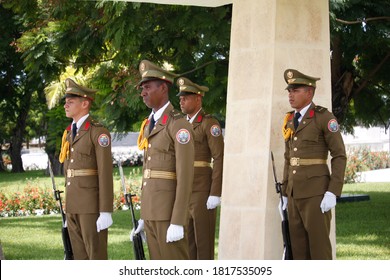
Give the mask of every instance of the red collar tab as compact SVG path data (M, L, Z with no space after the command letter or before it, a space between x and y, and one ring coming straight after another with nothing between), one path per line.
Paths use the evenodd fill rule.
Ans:
M294 115L294 114L291 113L288 120L292 120Z
M309 115L310 119L311 118L313 117L315 113L314 110L310 110Z
M69 125L66 129L67 131L71 131L71 124L69 124Z
M85 124L84 130L88 130L90 126L90 122L88 120Z
M202 114L201 116L200 114L197 118L197 122L201 122L203 118Z
M164 115L162 120L162 124L165 125L167 123L168 119L168 115Z

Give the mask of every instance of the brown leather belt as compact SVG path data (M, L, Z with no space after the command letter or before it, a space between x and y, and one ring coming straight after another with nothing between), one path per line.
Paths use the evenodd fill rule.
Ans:
M67 169L67 176L68 178L82 176L89 176L98 175L98 171L93 169Z
M165 171L159 171L155 170L145 169L144 172L144 178L147 179L168 179L175 180L176 178L176 174L175 172Z
M293 157L291 158L290 159L290 166L305 166L310 165L323 164L327 164L327 160L325 159L304 159Z
M194 161L194 167L211 167L211 163L204 161Z

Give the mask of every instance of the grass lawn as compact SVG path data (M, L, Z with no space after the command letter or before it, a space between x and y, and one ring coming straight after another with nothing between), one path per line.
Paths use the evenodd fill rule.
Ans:
M343 193L350 193L369 194L370 201L338 203L336 209L336 233L337 259L352 260L390 260L390 211L388 207L390 199L390 183L368 183L366 184L353 184L345 185ZM45 215L43 216L16 217L0 218L0 241L2 245L5 258L11 260L63 260L63 251L61 235L61 220L60 215ZM113 213L114 224L109 230L108 253L111 260L124 260L133 259L133 252L132 245L129 240L129 235L131 228L131 222L130 211L119 210ZM23 191L24 187L29 184L38 185L45 188L51 188L51 179L41 171L30 171L22 174L0 173L0 191L7 192ZM120 191L120 179L117 167L114 171L114 183L116 192ZM63 187L63 177L56 177L57 186ZM130 174L134 168L124 168L124 174ZM145 244L145 252L148 260L148 251ZM216 244L216 256L218 251L218 238ZM217 226L217 234L219 229Z

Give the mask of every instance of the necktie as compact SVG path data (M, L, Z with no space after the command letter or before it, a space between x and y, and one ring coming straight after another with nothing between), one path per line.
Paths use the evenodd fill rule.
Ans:
M150 134L152 130L155 125L155 123L154 116L152 116L150 120L149 128L149 132Z
M295 130L296 130L299 124L298 118L299 119L301 115L299 112L296 112L294 118L294 126Z
M77 124L75 123L73 123L72 128L72 139L73 141L77 133Z

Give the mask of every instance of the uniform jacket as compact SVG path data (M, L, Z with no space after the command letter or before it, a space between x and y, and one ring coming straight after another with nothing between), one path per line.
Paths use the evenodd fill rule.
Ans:
M218 121L210 115L206 115L202 109L193 122L195 145L195 161L203 161L210 163L213 158L213 168L209 167L195 167L194 174L193 192L198 191L207 192L213 196L221 196L222 188L223 157L224 153L224 142L221 128Z
M193 132L191 124L187 121L179 111L175 110L170 103L155 125L153 129L149 135L149 124L145 126L144 134L148 141L148 147L144 152L144 159L143 170L149 169L153 171L167 171L176 173L176 180L172 179L150 178L143 178L142 186L141 209L141 218L145 220L168 221L172 224L181 225L187 225L188 217L188 206L192 189L194 169L193 165L194 159L194 147ZM188 138L180 138L181 135L188 136Z
M81 214L105 212L113 212L113 168L111 150L111 137L109 131L100 124L88 117L81 126L73 142L70 124L68 128L67 140L70 144L69 157L64 162L64 167L66 190L66 212L73 214ZM80 176L69 178L67 176L67 169L81 170L79 169L91 169L98 170L98 175L84 176Z
M297 199L310 197L323 194L327 191L334 193L337 197L341 195L343 185L346 162L346 155L344 143L336 120L333 114L325 108L312 104L303 117L296 131L294 131L293 121L294 111L290 112L290 117L287 123L287 128L291 128L294 132L290 138L285 141L285 152L284 156L285 160L283 182L282 192L284 196L293 194L293 197ZM295 157L306 159L327 159L329 151L331 158L331 173L327 164L318 164L306 166L290 166L290 158Z

